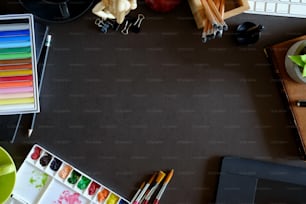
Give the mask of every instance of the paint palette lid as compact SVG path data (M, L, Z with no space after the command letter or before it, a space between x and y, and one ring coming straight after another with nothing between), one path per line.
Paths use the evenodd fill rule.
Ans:
M38 87L37 66L35 43L34 19L32 14L16 14L12 15L0 15L0 115L21 114L30 113L40 112Z
M62 203L85 204L97 204L101 203L108 204L131 204L128 200L113 191L101 183L95 180L70 164L38 145L34 145L24 161L18 170L16 182L11 199L5 204L34 203L40 204L51 203Z

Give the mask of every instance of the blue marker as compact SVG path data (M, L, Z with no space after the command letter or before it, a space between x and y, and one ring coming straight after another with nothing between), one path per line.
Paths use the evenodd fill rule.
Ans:
M27 41L30 41L30 36L16 36L12 37L0 37L0 43L4 43L15 42Z
M24 42L16 42L4 43L0 43L0 48L11 48L22 47L26 47L31 45L31 42L30 41L26 41Z
M23 30L18 30L4 31L0 31L0 37L15 36L30 35L30 31L27 29Z

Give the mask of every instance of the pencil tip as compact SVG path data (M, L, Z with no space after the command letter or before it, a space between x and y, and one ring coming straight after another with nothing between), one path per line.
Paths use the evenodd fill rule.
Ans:
M30 137L33 131L33 129L29 129L28 132L28 137Z

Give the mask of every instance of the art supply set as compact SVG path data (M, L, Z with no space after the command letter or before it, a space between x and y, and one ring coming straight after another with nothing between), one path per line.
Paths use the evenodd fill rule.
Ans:
M143 182L138 190L131 200L131 204L149 204L150 200L153 204L158 204L168 184L172 178L174 173L174 169L171 169L167 175L162 171L156 172L150 177L149 181L145 182ZM162 182L163 180L163 185L159 188L159 186ZM157 193L156 197L152 200L153 199L153 195L156 194ZM158 188L159 190L157 194Z
M17 14L15 15L1 15L0 18L0 115L4 115L39 112L38 82L37 75L37 69L35 45L34 22L32 14Z
M42 147L36 144L35 144L18 170L16 182L12 196L6 204L34 204L32 203L44 204L48 203L57 204L69 203L74 204L130 204L130 202L105 186L90 177Z

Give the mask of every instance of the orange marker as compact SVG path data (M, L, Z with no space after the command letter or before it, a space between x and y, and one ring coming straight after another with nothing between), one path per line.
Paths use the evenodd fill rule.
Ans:
M174 172L174 171L172 168L171 170L167 176L162 186L155 199L153 203L154 204L158 204L168 184L173 176Z
M0 84L0 88L4 88L19 87L23 87L32 86L33 84L33 82L31 81L9 81L7 82L1 82Z

